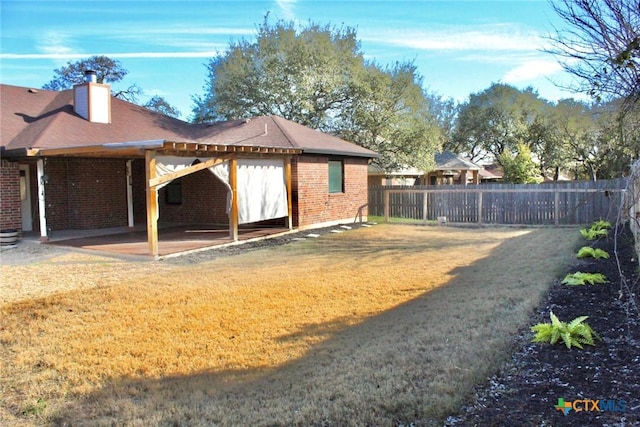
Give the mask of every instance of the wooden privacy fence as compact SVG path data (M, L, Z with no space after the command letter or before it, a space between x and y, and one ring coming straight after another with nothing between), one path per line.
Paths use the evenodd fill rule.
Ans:
M369 215L384 216L387 222L390 218L399 218L426 221L435 220L439 217L446 217L447 222L488 224L539 225L562 225L587 224L599 219L615 220L622 205L627 179L622 178L615 180L523 185L503 184L486 184L462 186L392 186L370 187L369 192Z

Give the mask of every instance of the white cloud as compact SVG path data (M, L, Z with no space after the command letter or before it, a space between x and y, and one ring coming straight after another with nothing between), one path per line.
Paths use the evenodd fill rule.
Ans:
M289 20L295 20L295 15L293 9L296 3L296 0L276 0L276 3L280 11L283 15L284 19Z
M71 41L72 39L70 35L57 31L48 31L43 33L40 39L36 44L36 49L41 52L44 58L59 60L65 60L68 56L73 54L79 50L71 46L72 42Z
M81 59L96 55L102 55L114 58L210 58L218 55L219 51L201 51L199 52L126 52L122 53L114 52L80 53L53 53L31 54L22 54L0 53L0 59L49 59L64 60Z
M164 90L156 88L150 88L152 89L146 88L148 89L143 89L143 95L148 97L151 98L154 96L166 97L168 93Z
M523 31L513 25L503 25L476 27L472 28L446 28L436 31L408 30L396 30L382 34L367 36L363 36L363 40L384 44L421 50L440 51L529 51L541 49L544 40L538 33L531 31Z
M547 77L563 71L562 66L556 61L552 59L533 59L525 62L507 72L502 79L505 83L518 83L533 80L542 77Z

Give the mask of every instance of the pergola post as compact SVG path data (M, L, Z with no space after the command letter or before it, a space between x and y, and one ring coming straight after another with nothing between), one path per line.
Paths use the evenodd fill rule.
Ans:
M234 157L229 160L229 185L231 189L231 207L229 215L229 225L230 239L234 241L238 241L238 212L237 189L237 169L238 163L236 157Z
M149 251L150 255L157 257L159 253L158 242L158 231L157 227L158 211L157 186L151 186L151 180L155 178L156 174L156 164L155 151L151 150L145 150L145 157L146 185L146 202L147 224L147 235Z

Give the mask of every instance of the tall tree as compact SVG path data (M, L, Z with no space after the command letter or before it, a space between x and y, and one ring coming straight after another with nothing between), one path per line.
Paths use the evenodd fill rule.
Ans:
M58 91L70 89L76 84L82 83L85 78L85 70L91 70L96 72L96 78L98 83L120 83L128 73L119 61L105 56L92 56L92 57L74 62L68 62L66 66L54 70L55 77L49 82L43 85L43 89L54 90ZM132 102L136 102L137 98L141 93L141 88L134 84L123 90L113 92L113 96Z
M55 77L49 82L43 85L43 89L54 90L58 91L70 89L75 85L85 82L85 71L90 70L96 72L96 79L97 83L120 83L126 76L129 72L122 65L120 61L104 56L92 56L92 57L74 62L68 62L66 66L54 70ZM182 114L174 107L169 104L163 97L156 95L151 98L142 106L151 110L177 118ZM112 91L112 95L130 102L137 103L139 97L142 93L142 89L134 84L123 90Z
M171 105L162 97L158 95L155 95L147 102L142 106L151 110L171 117L178 118L182 115L179 110Z
M545 103L532 88L521 91L511 86L503 84L494 84L482 92L470 95L469 101L460 107L453 140L459 152L465 154L473 161L489 161L498 160L503 152L508 151L515 152L517 144L526 141L530 144L528 134L530 129L544 109Z
M621 99L605 104L598 105L596 112L597 140L600 155L598 161L598 179L609 179L628 175L632 163L640 157L640 110L640 104L636 105L635 110L631 109L628 104L623 108Z
M558 142L563 145L567 155L565 168L571 171L575 179L587 179L596 180L602 164L602 159L607 150L606 146L601 145L602 140L598 123L599 112L595 106L571 99L560 100L555 108L555 115L557 119L555 130L557 134Z
M338 133L343 138L378 152L382 156L374 161L385 170L397 170L410 166L426 172L432 169L435 163L435 153L440 150L442 143L442 134L435 117L431 114L430 105L421 86L421 79L414 64L406 63L397 63L384 70L370 63L352 83L353 89L352 98L347 107L341 112Z
M570 118L557 113L557 106L547 102L542 112L529 127L528 132L527 139L537 159L540 173L544 179L556 181L560 179L561 173L566 173L568 164L570 163L569 150L561 131L564 124L563 120L570 120Z
M277 115L313 128L327 129L332 117L338 114L349 99L348 88L354 74L363 63L363 59L354 29L348 28L338 28L311 23L297 32L294 23L281 21L271 26L266 18L258 28L256 41L243 40L231 43L225 53L210 60L208 66L209 75L204 95L194 98L193 121L198 122L243 118L261 115Z
M447 150L456 153L460 153L464 151L455 145L454 138L456 121L461 105L451 98L447 98L434 94L426 94L431 114L435 119L441 131L443 139L443 150Z
M577 77L580 83L575 89L582 92L588 93L598 100L609 100L617 98L627 99L629 105L640 102L640 5L637 0L559 0L550 4L567 26L562 29L557 29L551 39L553 46L549 51L557 56L565 70Z
M422 80L412 63L399 63L385 69L365 61L354 29L311 23L298 28L292 23L280 21L271 26L267 17L258 28L255 41L243 40L231 43L225 53L210 60L208 66L208 76L203 95L194 97L193 121L198 122L244 118L259 115L277 115L310 127L339 135L343 138L381 152L382 156L378 161L386 169L408 166L427 168L432 160L435 147L440 146L440 137L430 121L428 104L421 86Z

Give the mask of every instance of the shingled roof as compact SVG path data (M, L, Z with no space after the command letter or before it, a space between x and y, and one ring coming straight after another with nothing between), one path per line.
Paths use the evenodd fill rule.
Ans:
M483 168L478 165L450 151L445 151L435 155L436 166L433 170L480 170Z
M247 119L205 124L191 124L116 98L111 98L111 124L89 122L73 111L74 94L72 90L57 92L1 84L0 89L0 145L4 155L22 156L29 152L36 153L40 150L67 149L80 149L108 144L117 152L118 143L122 145L153 142L194 143L205 145L217 145L300 150L301 153L366 157L378 157L375 152L327 134L309 128L277 116L263 116Z

